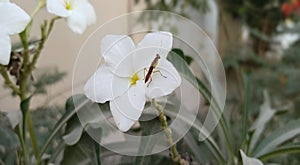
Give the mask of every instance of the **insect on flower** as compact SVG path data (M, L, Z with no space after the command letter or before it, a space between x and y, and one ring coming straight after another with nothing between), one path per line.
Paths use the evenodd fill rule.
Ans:
M172 33L159 31L160 32L155 32L147 33L143 39L136 45L129 36L121 35L108 35L103 38L101 42L101 51L105 64L100 66L87 82L84 88L86 96L94 102L104 103L108 101L116 125L120 131L127 132L139 119L145 107L146 101L149 100L169 95L180 86L182 80L178 72L171 62L167 60L167 54L172 50L173 38ZM161 72L166 76L160 76L153 73L160 73L158 70L166 72Z
M154 73L160 73L161 76L165 78L168 78L162 74L159 70L153 70L157 67L158 63L159 59L160 59L160 55L158 54L156 54L156 56L152 62L149 68L149 70L148 72L146 68L144 69L147 74L146 74L144 83L145 83L149 82L147 86L149 86L149 84L150 84L152 80L151 75Z

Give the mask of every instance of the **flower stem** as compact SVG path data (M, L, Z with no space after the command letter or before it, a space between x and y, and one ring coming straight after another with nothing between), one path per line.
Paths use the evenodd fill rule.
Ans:
M35 70L35 66L42 51L44 47L45 43L49 36L53 28L55 21L61 18L62 17L55 17L51 19L48 29L47 27L47 23L45 20L44 24L41 25L41 38L38 48L37 52L33 55L33 58L31 63L30 64L29 71L31 72L34 68Z
M21 101L23 101L27 99L28 90L27 92L28 79L36 65L38 59L41 52L44 47L45 42L49 35L51 30L47 30L47 25L46 23L41 26L41 40L39 44L38 50L31 61L30 58L28 39L32 24L33 20L33 18L30 23L23 32L19 35L24 49L23 54L23 67L21 73L20 85L19 94ZM37 140L30 112L31 111L27 110L25 116L24 128L23 132L26 132L26 129L28 129L33 150L34 155L36 158L39 156L39 152ZM36 9L32 15L32 18L36 15L41 8L45 5L39 1L39 3ZM26 138L21 137L20 141L24 141L24 145L23 150L26 149ZM26 161L26 157L29 155L25 155L26 151L25 152L23 151L25 161ZM54 21L51 21L53 22L49 29L53 29L52 28ZM28 108L29 109L29 105Z
M29 37L29 36L33 23L34 18L42 8L46 6L46 0L38 0L38 4L36 6L34 10L31 14L31 16L30 14L31 19L26 28L24 31L24 33L28 39Z
M31 15L31 19L24 31L19 34L20 39L23 47L22 58L23 56L23 64L21 69L20 78L20 82L19 87L14 84L7 72L6 68L0 65L0 73L4 79L6 84L13 92L19 96L21 103L27 99L28 99L28 81L29 77L34 69L40 55L44 47L44 45L50 34L53 28L55 21L61 17L54 17L51 21L49 27L46 20L41 26L41 39L39 43L37 52L33 54L32 58L29 56L32 54L29 49L29 43L28 39L30 38L30 33L32 26L34 18L37 14L46 4L46 0L39 0L37 5L35 9ZM21 109L25 113L23 116L23 129L20 124L14 129L19 138L20 144L21 142L23 160L25 165L30 165L30 154L28 151L28 147L26 143L26 137L25 135L27 131L29 132L32 148L36 159L40 158L39 157L39 150L36 136L30 112L29 110L30 100L28 100L28 107L26 107L26 110Z
M20 88L19 86L20 92L20 97L21 101L26 99L27 89L27 81L29 73L28 73L27 69L30 58L29 57L29 50L28 39L25 31L19 34L19 36L23 46L24 50L22 53L23 59L23 65L21 70L20 79Z
M46 3L46 0L38 0L38 3L36 7L32 13L31 14L31 19L33 19L38 12L44 7L45 7Z
M44 144L44 145L41 150L38 158L37 159L37 163L35 164L40 165L41 163L41 159L44 154L52 141L54 138L64 126L66 122L72 118L76 113L77 111L86 105L86 103L90 100L86 100L80 104L74 109L69 113L65 113L56 124L54 127L54 129L49 133L51 133L48 138Z
M10 88L12 89L15 94L19 95L20 93L20 91L11 80L6 70L3 66L0 66L0 73L4 79L5 80L5 84Z
M31 115L30 112L28 112L27 117L27 124L29 133L32 146L34 154L35 157L37 158L39 154L39 150L37 141L35 132L34 127L32 121Z
M24 140L23 137L20 125L17 125L15 129L15 131L18 136L22 149L23 156L24 160L24 165L30 165L29 158L29 154L28 154L26 145Z
M174 164L178 164L181 165L185 164L185 161L182 159L181 159L177 149L177 147L173 140L172 135L171 129L168 126L167 119L164 113L163 107L157 103L155 99L152 99L152 103L153 105L156 109L158 111L159 119L160 120L163 131L164 131L168 141L169 145L171 145L172 159L174 163Z

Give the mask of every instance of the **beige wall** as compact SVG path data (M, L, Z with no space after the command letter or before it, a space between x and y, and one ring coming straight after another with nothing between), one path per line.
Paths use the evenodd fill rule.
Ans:
M134 5L134 0L89 0L95 8L97 16L97 23L89 27L83 35L78 35L69 30L64 20L59 20L54 28L53 32L46 44L46 46L38 63L38 68L53 67L58 67L60 71L68 72L64 80L53 86L49 87L47 96L35 96L32 105L32 109L33 109L39 106L56 105L58 104L63 105L66 99L72 95L72 76L73 68L76 58L81 46L91 33L106 22L111 20L116 17L133 11L141 10L144 6L140 3L138 7ZM216 41L218 29L215 29L217 24L218 14L209 13L199 18L199 12L190 18L192 19L211 35L214 41ZM10 91L2 88L3 80L0 76L0 111L4 111L19 110L18 99L10 97ZM52 16L45 10L38 15L33 28L34 36L39 36L39 24L46 18L51 18ZM10 0L17 3L29 13L33 10L36 0L27 0L26 3L22 0ZM82 92L83 85L89 75L82 75L81 79L74 82L76 92ZM84 65L79 69L83 68L82 73L89 73L91 69L96 69L91 67ZM93 59L99 56L93 52L88 52L84 55L89 55ZM124 31L129 32L128 25L124 25ZM186 35L192 35L191 33ZM213 30L211 34L211 30Z
M51 67L56 66L62 71L66 71L68 74L63 81L60 82L56 85L49 88L47 96L39 96L34 98L33 103L33 107L42 106L44 105L63 104L64 102L72 93L71 86L72 88L72 71L76 56L82 44L89 35L100 26L107 21L108 21L117 16L127 13L134 8L130 6L132 5L134 1L122 0L89 0L95 8L97 16L97 23L89 27L86 32L82 35L77 35L70 31L66 24L63 20L58 21L54 29L52 34L46 44L46 46L38 63L38 68L45 67ZM1 76L0 81L1 86L0 89L0 111L6 111L17 110L19 106L16 98L10 97L10 91L6 89L2 88L3 80ZM41 23L44 18L51 18L51 15L45 10L39 14L34 26L33 30L34 34L33 36L38 36L39 32L39 23ZM23 0L11 0L23 8L29 13L33 10L36 0L27 0L26 2ZM82 83L77 85L80 89L82 87ZM138 10L136 7L133 9Z

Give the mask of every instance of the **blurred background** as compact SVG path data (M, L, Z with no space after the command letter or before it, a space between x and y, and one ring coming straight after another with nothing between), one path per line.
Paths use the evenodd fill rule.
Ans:
M222 59L226 73L227 85L227 97L225 111L226 116L232 129L233 136L238 137L244 111L248 113L250 126L258 116L260 110L264 110L261 106L265 99L269 101L269 108L277 110L267 129L272 130L278 128L293 119L300 119L300 45L299 38L300 26L299 22L300 14L300 1L296 0L199 0L112 0L108 1L90 0L96 10L97 18L97 23L89 27L83 35L77 35L70 31L65 22L61 20L57 22L38 63L35 75L36 80L49 79L47 86L42 95L34 97L32 101L31 109L52 109L54 114L58 111L63 111L65 100L72 95L72 74L77 55L82 45L92 32L105 23L121 15L136 11L147 10L162 10L176 13L193 21L204 30L214 43ZM10 90L5 88L1 76L0 81L0 111L9 112L19 109L18 99L12 96ZM39 14L33 29L34 35L39 36L39 24L43 19L53 17L45 10ZM30 13L35 6L36 0L28 1L16 0L13 1ZM294 164L299 163L299 157L295 154L291 157L278 158L282 164ZM142 24L158 19L159 15L140 19ZM81 90L85 81L73 82L75 89ZM47 117L52 123L59 118L55 115ZM131 29L130 25L124 24L124 31L130 33ZM208 58L215 50L205 50ZM44 118L42 111L34 116ZM243 139L237 139L234 143L241 144ZM185 34L192 39L194 34ZM170 29L175 35L177 29ZM17 42L19 37L15 36L13 40ZM211 58L212 63L217 59ZM299 138L294 140L299 143ZM165 23L169 23L166 18Z
M97 15L97 23L89 27L83 35L78 35L71 32L63 20L57 21L54 31L47 42L46 46L37 65L38 69L34 78L38 79L42 79L45 74L56 80L49 84L44 94L33 98L32 105L32 109L54 105L58 105L63 106L66 99L72 95L72 74L76 57L82 45L89 35L106 22L125 14L136 11L147 10L159 10L172 12L183 16L191 20L201 27L213 41L221 57L226 70L228 89L227 101L229 106L233 102L233 107L240 108L245 98L245 83L249 83L248 93L256 114L263 97L262 91L267 90L274 98L274 103L280 106L290 106L298 109L300 102L299 94L300 90L299 82L300 78L299 63L299 47L298 38L299 26L298 22L300 1L296 0L268 0L264 1L256 0L225 0L221 1L207 0L124 0L101 1L91 0ZM15 104L17 99L11 95L10 91L4 88L2 77L0 79L0 111L11 111L19 109L19 105ZM53 17L44 9L38 16L33 28L32 39L39 36L39 26L43 19ZM30 1L26 2L19 0L14 1L29 13L34 9L36 1ZM78 82L73 82L75 88L81 89L84 83L80 81ZM146 23L151 21L151 19L158 19L159 15L152 18L143 18L141 23ZM124 31L130 34L130 25L123 25ZM213 50L206 50L208 59ZM13 41L18 42L18 36L14 36ZM194 34L185 34L192 39ZM170 29L174 33L176 33L176 29Z
M46 72L51 75L57 73L59 77L61 77L57 83L47 86L47 93L38 97L33 98L32 105L33 109L40 107L43 107L55 104L59 105L63 105L65 100L72 94L72 73L76 57L82 45L92 32L93 32L103 24L117 17L131 12L144 10L145 9L154 9L178 13L183 12L188 15L187 17L202 27L204 30L207 29L206 33L211 37L215 44L219 43L219 28L218 21L219 13L217 5L214 1L203 2L199 3L195 1L196 8L193 7L194 3L187 2L187 4L183 4L183 1L173 6L173 2L153 1L144 1L128 0L124 1L119 0L105 1L107 2L91 0L97 15L97 23L89 27L83 35L78 35L71 32L63 20L59 21L55 24L54 31L47 42L47 44L37 65L40 71L37 71L36 75L42 75ZM5 112L19 109L19 105L15 104L17 98L11 96L10 91L3 86L3 81L1 81L0 91L0 110ZM39 25L45 18L51 18L52 16L44 9L37 17L33 29L32 39L36 39L40 34ZM24 2L20 0L15 0L14 2L21 6L25 10L29 13L34 9L36 1ZM79 89L83 87L84 82L74 82L74 87ZM123 25L125 32L130 33L129 25ZM12 39L16 44L19 40L17 35ZM209 4L211 9L206 14L205 11ZM185 7L179 10L179 6L187 6ZM192 7L192 11L188 9Z
M32 107L46 106L56 104L63 105L65 100L72 94L72 77L73 67L78 53L82 45L89 35L104 23L120 15L133 11L132 7L135 7L134 2L121 0L103 1L91 0L97 15L97 22L88 28L84 34L80 35L75 34L71 31L63 20L57 22L54 28L54 30L47 43L43 53L37 65L38 68L49 72L49 68L52 72L56 72L55 68L61 72L67 73L59 82L54 85L48 86L47 94L36 98L32 103ZM10 91L3 87L3 79L1 76L0 99L0 111L10 111L19 109L19 106L15 104L18 98L11 97ZM36 23L34 24L33 31L38 38L40 34L39 26L43 19L54 17L44 9L37 17ZM36 0L28 1L16 0L12 2L16 3L29 13L32 12L36 4ZM18 37L16 36L14 41L18 41ZM128 28L125 24L123 28Z
M297 40L299 39L297 22L299 13L299 2L296 0L268 0L264 1L256 0L226 0L222 1L206 0L124 0L101 1L91 0L97 15L97 23L89 27L83 35L76 35L70 31L64 21L58 21L52 34L49 39L37 67L43 72L60 73L62 78L56 83L47 87L47 93L39 97L35 97L32 106L38 107L56 104L64 104L60 100L65 100L71 95L72 73L75 60L81 46L91 33L107 21L124 14L136 11L145 10L160 10L174 12L190 19L201 27L213 41L217 48L223 60L227 73L229 92L228 99L240 98L243 82L243 73L256 72L252 75L254 94L262 96L261 90L265 88L270 90L272 94L280 94L285 101L289 97L298 101L294 104L299 105L299 72L297 68L299 65L299 56ZM16 98L12 97L9 90L0 85L0 111L7 111L16 110L20 107L15 104ZM45 10L38 15L33 31L39 37L39 24L43 19L53 17ZM29 13L34 9L36 1L30 1L26 2L19 0L13 1L23 8ZM81 88L84 82L74 82L75 87ZM130 32L129 26L124 24L124 31ZM144 18L144 22L150 21L154 18ZM17 35L14 40L17 41ZM231 86L235 88L230 89Z

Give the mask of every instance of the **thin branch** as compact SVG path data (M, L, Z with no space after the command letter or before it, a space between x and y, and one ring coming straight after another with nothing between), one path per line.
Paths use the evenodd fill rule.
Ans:
M48 29L47 28L47 24L48 26L47 22L44 22L43 26L42 24L41 27L41 37L42 35L37 52L33 55L33 57L32 61L30 65L30 71L32 71L34 69L38 59L39 58L42 51L44 47L46 41L51 33L52 32L55 21L61 18L62 17L55 17L51 19Z
M20 91L18 87L13 83L8 74L6 70L3 66L0 66L0 73L4 79L5 80L5 84L10 88L14 91L13 92L17 94L18 95L20 95Z
M159 119L161 123L162 128L164 131L166 135L169 145L171 145L172 159L175 164L183 165L185 164L185 160L181 159L177 149L177 147L173 140L172 135L172 133L169 127L168 126L167 119L165 115L164 116L164 111L162 106L157 103L155 99L152 99L152 103L154 107L155 107L159 114Z

